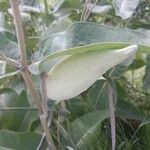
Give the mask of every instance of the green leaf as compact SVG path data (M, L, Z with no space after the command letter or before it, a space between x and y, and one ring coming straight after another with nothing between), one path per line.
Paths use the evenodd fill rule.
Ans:
M50 5L52 12L56 12L64 2L66 0L53 0L55 1L50 1Z
M145 91L150 92L150 55L148 55L146 61L146 67L145 71L144 84L144 90L147 90Z
M27 50L31 50L31 49L35 48L38 42L38 37L34 36L30 36L32 37L28 37L26 40L26 48Z
M48 72L52 66L62 59L66 56L68 56L82 53L90 51L98 51L96 50L103 51L113 49L117 49L122 48L126 46L128 46L128 44L117 44L107 43L103 44L105 43L100 43L98 44L94 44L86 46L79 47L75 48L71 48L63 51L57 52L55 54L55 52L50 55L46 57L42 60L34 63L30 65L29 66L28 68L31 73L36 74L40 74L42 72ZM58 44L57 47L59 46Z
M31 16L27 13L32 13L30 14L34 13L32 14L37 13L41 13L43 11L42 8L40 10L39 6L35 7L36 6L22 5L19 7L21 12L22 17L23 17L27 16L25 17L29 16L29 17ZM22 14L22 12L23 12L23 13Z
M112 78L119 78L120 77L125 73L132 62L133 58L132 57L128 59L122 63L114 67L110 72L111 72L109 76Z
M128 119L135 120L144 121L144 117L145 115L141 112L143 111L141 111L135 106L131 103L127 101L122 100L118 100L117 105L116 111L116 115L122 119Z
M59 33L48 36L50 37L43 38L43 42L42 40L41 43L49 45L49 50L48 49L45 51L49 51L49 54L50 54L56 51L55 50L54 47L56 47L53 41L55 42L56 40L57 39L63 37L64 41L59 43L56 43L57 45L57 47L62 47L60 46L65 45L58 51L61 51L65 49L82 46L86 46L91 44L105 44L103 47L104 48L108 46L111 50L111 47L112 45L109 46L109 44L113 44L117 46L117 44L119 48L122 48L130 44L134 44L141 45L140 50L147 48L142 46L146 46L149 47L150 46L149 41L150 41L150 37L148 34L141 32L135 30L125 29L114 28L94 23L86 22L78 22L73 24L63 33ZM48 38L52 40L52 41L51 45L50 42L48 39ZM123 47L119 47L120 44ZM80 49L77 50L80 52ZM91 47L91 49L93 45L92 45ZM148 47L147 49L148 52ZM72 52L73 54L73 49ZM47 39L47 43L46 41Z
M35 150L39 143L41 138L41 135L37 133L29 132L14 132L6 130L7 131L0 131L0 146L4 147L5 149L22 150Z
M145 66L145 56L143 54L139 53L137 53L135 58L132 63L129 67L129 69L132 69L130 70L134 69L133 70L138 69L144 66Z
M74 150L72 147L68 146L67 145L67 149L70 150Z
M39 46L39 50L41 54L41 55L45 56L51 53L53 53L59 51L63 48L63 44L65 46L64 41L64 35L63 31L64 31L68 28L71 23L70 21L54 21L42 35L41 34ZM57 37L56 35L59 33L59 34ZM62 46L60 48L59 44L60 45ZM60 44L61 42L62 44ZM39 61L39 58L38 59Z
M2 28L0 28L0 43L1 43L0 47L0 51L5 55L10 58L14 59L18 59L19 58L18 47L17 43L13 42L16 41L16 38L14 34Z
M19 131L30 131L32 123L37 120L38 120L38 115L36 111L34 110L32 111L28 110L25 115L22 121L20 126Z
M49 98L53 100L58 100L58 101L72 98L78 95L86 90L99 78L108 70L112 67L122 62L133 55L138 47L134 45L123 49L111 51L102 51L104 52L98 51L91 51L71 56L59 62L51 69L47 75L46 80L46 89L48 98Z
M67 109L70 113L71 118L75 119L76 118L83 116L85 113L89 113L90 111L94 111L105 110L109 107L107 105L108 96L108 92L107 94L108 87L106 85L106 81L104 80L99 80L91 86L88 90L78 96L74 98L69 100L70 101L66 101L66 105Z
M108 99L108 95L107 90L108 92L108 87L105 85L107 85L106 82L107 84L106 80L99 80L95 82L85 93L86 94L82 94L85 102L87 102L87 106L84 107L89 108L89 110L104 110L108 108L107 103Z
M142 147L141 145L142 149L142 150L146 150L150 149L150 141L149 143L150 139L150 135L149 137L150 133L150 126L146 125L148 126L146 126L141 129L140 136L140 140L142 143Z
M77 149L83 150L87 150L89 146L91 148L95 147L96 146L92 143L94 142L99 138L101 131L101 125L99 121L98 123L97 123L93 126L87 131L76 145L77 147Z
M1 147L0 145L0 149L3 150L14 150L9 148L3 147Z
M46 57L38 64L41 66L36 68L38 71L40 67L40 72L45 71L47 71L48 66L51 66L52 62L52 61L56 60L54 58L63 56L68 55L72 55L89 51L98 50L100 51L105 50L124 48L125 47L132 44L136 44L140 46L139 47L138 52L143 52L149 54L150 54L150 49L149 51L150 43L150 37L148 34L133 30L127 29L121 29L113 28L101 25L94 23L76 23L72 25L66 30L67 31L62 33L51 35L48 39L48 37L42 41L41 40L41 45L43 42L43 45L47 45L42 53L43 54L50 54L50 55Z
M19 70L13 72L7 73L0 75L0 80L6 78L11 77L19 73L21 71Z
M20 93L24 90L26 90L26 86L24 80L23 80L21 75L18 75L18 76L11 78L11 83L10 81L7 85L6 83L6 87L10 88L14 90L19 94L22 94Z
M92 8L91 12L95 14L101 14L108 13L111 9L112 11L112 6L110 5L95 5L91 3L87 5L87 8L90 10Z
M139 0L113 0L113 5L117 16L119 16L123 19L125 20L126 19L130 18L132 16L136 9L139 3Z
M75 0L77 1L71 0L52 0L54 1L50 1L49 4L50 4L51 10L53 13L57 13L57 12L61 13L61 11L63 11L71 9L71 10L74 9L79 9L81 7L81 3L80 0Z
M77 148L82 149L84 148L85 150L88 146L93 145L94 147L93 142L100 136L101 130L101 123L104 119L108 118L108 112L106 111L94 111L94 112L86 114L83 116L78 118L71 123L70 131L72 140L76 143Z
M7 129L15 131L27 130L29 131L31 127L32 122L38 119L38 116L36 111L31 112L29 116L29 114L30 110L23 109L17 110L10 110L7 108L18 107L16 108L23 107L30 107L29 103L28 102L26 92L24 91L19 95L14 91L11 89L4 89L0 90L0 108L1 108L4 110L0 110L0 125L2 129ZM6 109L5 111L4 109L5 107Z
M73 1L75 0L65 0L61 7L61 9L65 9L66 7L66 9L70 8L77 9L81 8L81 1L79 0Z
M131 101L126 92L123 86L121 86L117 81L116 83L117 90L118 94L117 97L116 112L116 116L117 116L122 119L128 119L132 120L145 121L145 117L146 119L150 116L148 116L133 103L131 103Z
M0 27L3 27L4 25L4 15L1 11L0 14L0 19L1 23L0 21Z
M0 75L5 74L6 66L6 62L5 61L1 61L0 59Z
M132 63L129 67L130 70L135 70L145 66L145 62L141 59L134 59Z
M6 12L8 8L8 2L4 0L1 0L0 3L0 8L1 12Z
M38 5L39 7L39 1L37 0L22 0L22 4L25 5L30 6L34 6Z

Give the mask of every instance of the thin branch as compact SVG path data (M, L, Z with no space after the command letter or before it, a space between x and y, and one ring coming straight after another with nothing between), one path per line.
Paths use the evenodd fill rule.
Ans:
M95 0L95 1L91 7L86 9L88 10L89 9L89 11L87 11L87 13L85 17L84 16L83 21L86 21L89 17L92 11L92 10L98 1L99 0Z
M49 129L47 121L44 114L40 117L41 123L43 128L47 139L48 145L50 150L56 150L56 148L53 142Z
M43 143L45 137L45 133L43 133L40 141L36 149L36 150L40 150L41 147Z
M16 32L18 43L19 48L20 56L21 67L23 68L22 73L22 75L24 79L28 89L30 90L31 95L33 102L34 103L35 103L37 107L40 114L41 116L43 112L42 109L41 103L38 97L34 87L28 71L27 68L27 60L25 46L25 42L23 30L22 25L21 16L19 11L18 2L17 0L10 0L11 5L13 12L14 21L16 30Z
M28 70L24 70L23 72L22 70L22 75L25 81L26 85L30 92L33 102L36 106L38 110L39 114L39 116L43 115L42 103L41 102L38 96L37 97L37 93L33 85L33 83L29 74Z
M0 53L0 60L4 61L12 66L16 68L19 68L20 66L16 61L10 58L9 58L6 56L1 52Z
M49 18L48 13L49 15L48 7L47 0L44 0L45 12L45 17L46 27L50 26L49 25L49 19L48 16Z
M43 114L43 118L48 119L49 119L47 126L48 125L49 128L51 121L51 116L49 112L47 103L48 101L46 90L46 79L45 81L46 77L46 74L44 73L43 72L40 76L41 82L40 80L41 88L42 100ZM44 140L44 138L46 135L44 132L42 138L40 142L43 140ZM52 139L51 135L48 135L48 138L51 139L52 142ZM39 144L39 148L40 146L41 143ZM56 149L55 146L54 148ZM44 124L43 125L44 127Z
M41 147L45 137L46 136L45 133L43 133L40 141L38 146L37 146L36 150L39 150ZM51 123L51 119L49 119L48 122L48 127L50 127Z
M49 148L50 149L54 150L56 149L51 136L48 126L46 118L43 112L42 104L37 94L32 81L30 75L28 71L27 63L27 59L25 47L25 42L23 29L22 24L21 16L19 11L18 0L10 0L12 11L13 9L14 24L15 22L16 33L19 47L20 57L20 61L23 69L22 71L22 75L25 81L26 85L30 92L33 102L34 103L35 103L38 110L39 115L43 129L46 135L47 140Z
M91 1L92 0L85 0L85 2L81 16L80 21L84 21L83 20L86 15L87 11L88 11L87 6Z
M19 49L20 55L20 59L22 66L26 66L27 64L27 59L25 47L25 43L24 34L22 26L22 22L21 17L19 10L18 4L18 0L10 0L12 9L13 10L13 14L15 25L17 37Z
M115 111L114 104L114 100L113 96L114 98L113 90L109 82L108 84L108 100L109 108L110 118L111 128L111 132L112 146L112 150L115 150L116 140L116 131L115 116Z
M89 17L91 13L92 10L98 1L99 0L95 0L95 1L92 6L88 8L88 4L92 3L91 2L91 0L86 0L86 2L85 2L83 10L80 21L86 21Z
M0 108L0 111L13 111L17 110L22 111L37 111L37 108L29 107L5 107L7 108L3 107L5 108Z
M48 105L47 104L48 100L46 90L46 79L45 81L46 76L43 72L40 77L41 80L40 85L41 83L41 88L42 100L42 104L44 113L46 118L47 118L48 114Z

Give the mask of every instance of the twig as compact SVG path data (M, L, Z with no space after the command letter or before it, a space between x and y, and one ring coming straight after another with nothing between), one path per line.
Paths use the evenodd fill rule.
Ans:
M16 61L12 59L7 57L8 56L5 56L1 51L0 53L0 60L4 61L12 66L16 68L19 68L20 67L18 63L16 62L14 62Z
M50 126L51 120L51 116L49 112L47 103L48 101L46 90L46 79L45 81L46 77L46 74L44 73L43 72L40 76L41 81L40 79L41 88L42 100L43 113L43 117L44 117L49 120L48 123L48 128ZM44 132L41 141L42 143L42 140L44 140L45 135L46 136ZM49 138L52 140L52 138L50 134Z
M13 10L13 14L15 25L17 37L19 49L20 57L21 64L22 66L26 66L27 64L27 59L25 47L25 42L24 35L22 27L22 23L20 14L18 5L18 1L16 0L10 0L12 9Z
M27 110L32 111L37 111L37 108L29 107L5 107L7 108L3 107L5 108L0 108L0 111L12 111L16 110L25 111L29 111Z
M41 147L43 143L45 137L45 133L43 133L40 141L36 149L36 150L40 150Z
M56 148L53 142L51 135L49 131L49 127L48 126L47 121L44 114L42 115L44 116L40 116L41 123L44 130L44 132L46 136L48 144L50 150L56 150Z
M87 6L91 1L92 0L85 0L85 2L81 16L80 21L84 21L83 20L86 15L87 11L88 11Z
M98 1L99 0L95 0L95 1L91 7L89 8L88 9L88 4L92 3L91 2L91 0L86 0L83 10L83 13L82 13L80 21L86 21L89 17L91 13L92 10Z
M49 129L47 123L46 117L44 115L41 101L40 100L33 85L33 83L31 79L30 75L28 71L27 63L27 59L25 47L25 42L23 29L22 25L21 16L19 11L18 0L10 0L12 11L13 9L14 24L15 22L16 33L19 47L20 57L20 61L22 68L25 68L22 71L22 75L25 81L26 85L30 92L33 102L34 103L35 103L38 110L39 115L43 129L46 135L47 140L49 148L49 149L56 150L55 146L52 140L51 133L50 135Z
M40 78L41 82L40 80L41 87L42 101L43 111L47 119L48 113L48 105L47 104L48 100L46 90L46 79L45 81L46 76L45 73L42 73L40 76Z
M45 17L46 27L50 26L49 25L49 19L48 16L49 18L48 13L49 15L48 7L47 0L44 0L45 12Z
M110 116L111 128L111 132L112 146L112 150L115 150L116 138L116 132L115 117L115 111L114 104L113 100L114 102L113 97L114 97L113 90L109 82L108 85L108 98L109 110Z
M98 1L99 0L95 0L95 1L91 7L90 7L88 12L87 10L87 13L85 17L84 16L83 21L86 21L89 17L92 11L92 10ZM87 7L87 9L88 9L88 8Z
M41 147L45 137L46 136L44 132L39 143L38 148L37 146L36 150L39 150ZM49 119L48 122L48 127L50 127L51 121L51 119Z

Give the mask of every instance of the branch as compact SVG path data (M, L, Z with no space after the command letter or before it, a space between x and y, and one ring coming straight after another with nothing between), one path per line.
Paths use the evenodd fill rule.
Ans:
M99 0L95 0L95 1L91 7L89 8L88 9L88 4L92 3L91 2L91 0L86 0L84 6L83 11L81 16L80 21L87 21L87 19L88 19L90 15L92 10L98 1Z
M19 10L18 4L18 0L10 0L11 6L13 11L13 15L16 31L17 37L19 49L20 55L20 59L22 66L26 66L27 64L27 59L25 47L25 43L24 34L22 26L22 22L21 17Z
M94 5L89 8L86 9L89 9L86 15L83 19L83 21L86 21L89 17L92 11L92 10L98 1L99 0L94 0L96 1L92 4Z
M113 96L114 98L113 90L109 82L108 83L108 100L109 108L110 118L111 128L111 132L112 146L112 150L115 150L116 138L116 133L115 118L115 110L113 100L114 102Z
M45 137L46 136L45 133L43 133L40 141L36 149L36 150L40 150L41 147ZM51 121L51 119L49 119L48 122L48 127L50 127Z
M37 111L37 109L33 107L34 108L30 107L5 107L7 108L3 107L5 108L0 108L0 111L13 111L17 110L22 111Z
M0 53L0 60L4 61L12 66L16 68L20 68L20 65L14 60L10 58L9 58L6 56L1 52Z
M23 29L22 24L21 16L19 11L18 0L10 0L12 11L13 9L14 24L15 22L16 33L19 47L20 57L21 67L25 69L22 70L22 75L25 81L26 85L30 92L32 99L33 102L36 106L38 110L38 111L42 126L46 136L49 148L50 149L54 150L56 149L54 144L52 140L52 139L48 126L46 118L43 113L42 103L41 102L39 98L33 85L33 83L31 79L30 75L28 71L27 59L25 47L25 42Z
M40 76L41 91L42 97L42 101L43 113L43 117L41 119L43 118L44 120L44 118L49 120L48 123L48 128L50 126L51 120L51 114L49 112L47 103L48 101L46 90L46 79L45 81L46 77L46 74L44 73L43 72ZM43 140L46 134L44 133L42 137L41 142L40 142L38 147L40 147ZM52 142L52 138L51 135L48 135L48 138L51 139ZM43 126L45 126L44 123ZM53 150L55 148L51 149Z
M48 105L47 104L48 100L46 90L46 79L45 81L46 76L43 72L40 76L41 92L42 96L42 104L44 113L46 118L47 118L48 114Z
M85 18L87 11L88 13L87 5L92 1L90 0L85 0L85 2L83 10L81 16L80 21L83 21L84 17Z

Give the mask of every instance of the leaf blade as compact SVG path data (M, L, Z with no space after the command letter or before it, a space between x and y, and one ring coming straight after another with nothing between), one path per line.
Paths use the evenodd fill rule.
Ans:
M123 61L134 54L137 48L137 45L133 45L126 48L118 50L102 52L97 51L93 52L88 52L75 55L69 57L57 63L49 72L46 79L46 89L48 98L55 100L63 100L72 98L78 95L84 91L88 88L101 76L109 69L115 65Z

